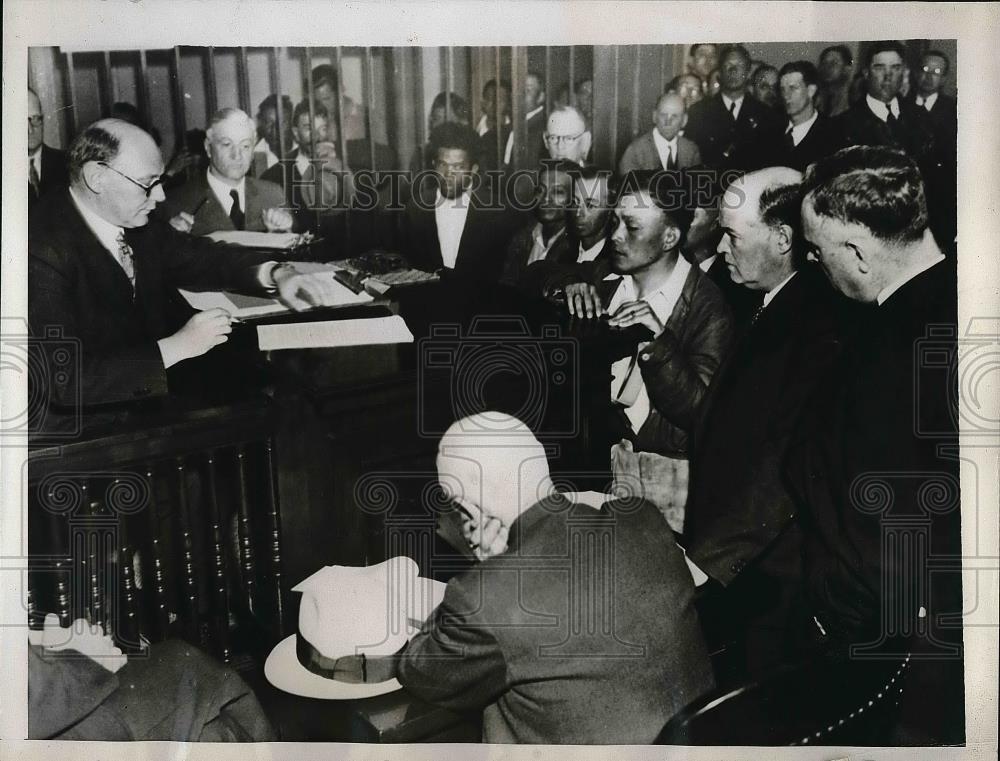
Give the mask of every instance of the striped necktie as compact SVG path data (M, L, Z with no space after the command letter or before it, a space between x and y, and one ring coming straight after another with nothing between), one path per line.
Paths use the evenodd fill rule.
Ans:
M136 280L133 251L125 239L124 231L121 231L116 240L118 247L116 258L129 280L132 287L133 297L135 294L135 284Z

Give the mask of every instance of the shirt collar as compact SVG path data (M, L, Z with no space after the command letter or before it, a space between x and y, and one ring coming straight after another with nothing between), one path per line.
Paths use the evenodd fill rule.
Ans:
M766 308L768 305L775 297L782 288L795 276L796 271L794 271L772 289L766 293L763 298L762 306Z
M684 256L678 254L676 262L673 269L667 278L654 290L645 294L641 299L648 303L662 324L666 324L681 294L692 265ZM636 283L630 274L621 277L621 283L613 295L608 307L609 314L614 312L621 304L627 301L633 301L638 298ZM612 275L608 279L616 276Z
M900 113L898 100L895 96L888 104L874 98L869 93L866 97L866 101L869 109L883 122L887 121L890 110L894 116L898 118Z
M211 173L211 169L207 169L206 172L208 185L220 202L224 209L230 209L232 202L231 191L236 190L241 202L241 208L244 213L246 212L245 190L246 178L242 178L237 186L232 186L218 179Z
M565 227L562 228L553 235L549 240L547 244L544 241L541 223L536 223L532 231L532 239L547 250L565 233Z
M104 248L114 255L118 250L118 238L123 232L123 228L107 221L87 206L71 187L69 193L76 207L87 225Z
M443 196L439 187L436 191L435 204L435 210L443 209L462 210L467 211L470 205L470 190L464 190L459 196L454 199L449 199Z
M544 104L537 107L526 114L525 120L529 120L534 116L539 113L544 109Z
M699 267L704 273L708 273L717 258L717 254L713 254L699 263Z
M905 271L894 281L882 289L877 296L877 303L880 307L891 295L908 282L945 259L943 254L938 253L934 257L923 263Z
M652 129L654 142L657 146L665 150L669 146L672 148L676 157L677 143L677 135L670 140L665 139L656 128Z
M923 96L919 94L916 97L916 104L926 109L932 109L940 93L935 92L927 96Z
M593 261L600 253L607 242L607 238L600 238L595 244L588 248L580 250L577 260L579 262Z
M304 175L308 170L311 165L309 158L299 149L296 156L296 161L295 165L300 174Z
M786 128L786 134L791 132L793 140L796 145L804 138L818 118L818 112L814 109L811 117L805 121L795 125L790 122Z
M723 93L722 96L723 104L728 112L731 103L736 103L737 107L737 111L740 107L745 97L745 93L741 95L735 99L730 98Z

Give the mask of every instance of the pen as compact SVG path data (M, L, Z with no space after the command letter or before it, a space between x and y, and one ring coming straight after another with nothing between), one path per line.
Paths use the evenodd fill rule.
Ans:
M208 196L205 196L194 209L191 213L192 217L196 216L200 209L204 206L208 199Z

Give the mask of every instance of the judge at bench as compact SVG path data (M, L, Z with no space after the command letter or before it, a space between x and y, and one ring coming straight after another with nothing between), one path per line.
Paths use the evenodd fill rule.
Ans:
M712 686L711 669L693 605L693 583L666 523L652 505L642 500L613 500L598 510L553 491L544 449L521 421L492 411L458 421L442 436L437 461L438 477L444 491L471 517L466 526L467 537L481 563L449 581L442 603L401 655L397 676L407 690L420 698L457 711L483 710L483 741L494 743L646 744L652 742L668 719ZM594 536L601 551L579 551L581 538L585 548Z
M108 119L91 124L75 138L69 152L70 188L44 200L35 210L29 230L29 324L32 337L31 348L47 370L47 401L65 407L129 401L167 393L166 369L177 363L203 354L228 339L233 318L221 308L198 312L182 326L170 324L168 302L178 286L274 292L293 310L333 302L332 286L317 277L299 274L290 263L261 262L264 256L180 233L149 215L164 196L161 184L164 167L159 150L147 132L120 120ZM68 343L75 344L76 363L56 356Z
M204 235L221 230L286 231L291 229L293 222L291 215L281 208L285 200L282 188L277 184L248 176L253 159L253 150L256 138L256 125L248 115L239 109L225 108L213 114L206 132L205 148L211 163L206 173L195 176L180 186L170 189L159 214L178 230L196 235Z

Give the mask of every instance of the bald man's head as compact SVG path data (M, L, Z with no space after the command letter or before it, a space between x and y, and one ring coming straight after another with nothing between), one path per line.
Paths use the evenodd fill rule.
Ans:
M724 256L733 281L755 290L770 291L793 273L801 261L801 233L800 212L802 196L800 172L786 167L773 167L744 175L730 184L720 200L719 225L723 234L717 251Z
M446 432L440 441L437 462L438 477L442 488L450 497L465 507L480 510L488 516L495 517L509 527L522 512L549 494L552 488L547 460L544 449L527 426L512 416L497 412L483 412L457 421Z
M679 93L669 92L661 96L658 100L652 115L656 130L666 140L673 140L684 126L687 120L685 100Z
M104 119L91 124L75 138L69 149L70 183L78 197L100 216L113 225L124 227L138 227L147 224L149 214L164 195L159 181L164 169L161 154L152 137L139 127L118 119Z

